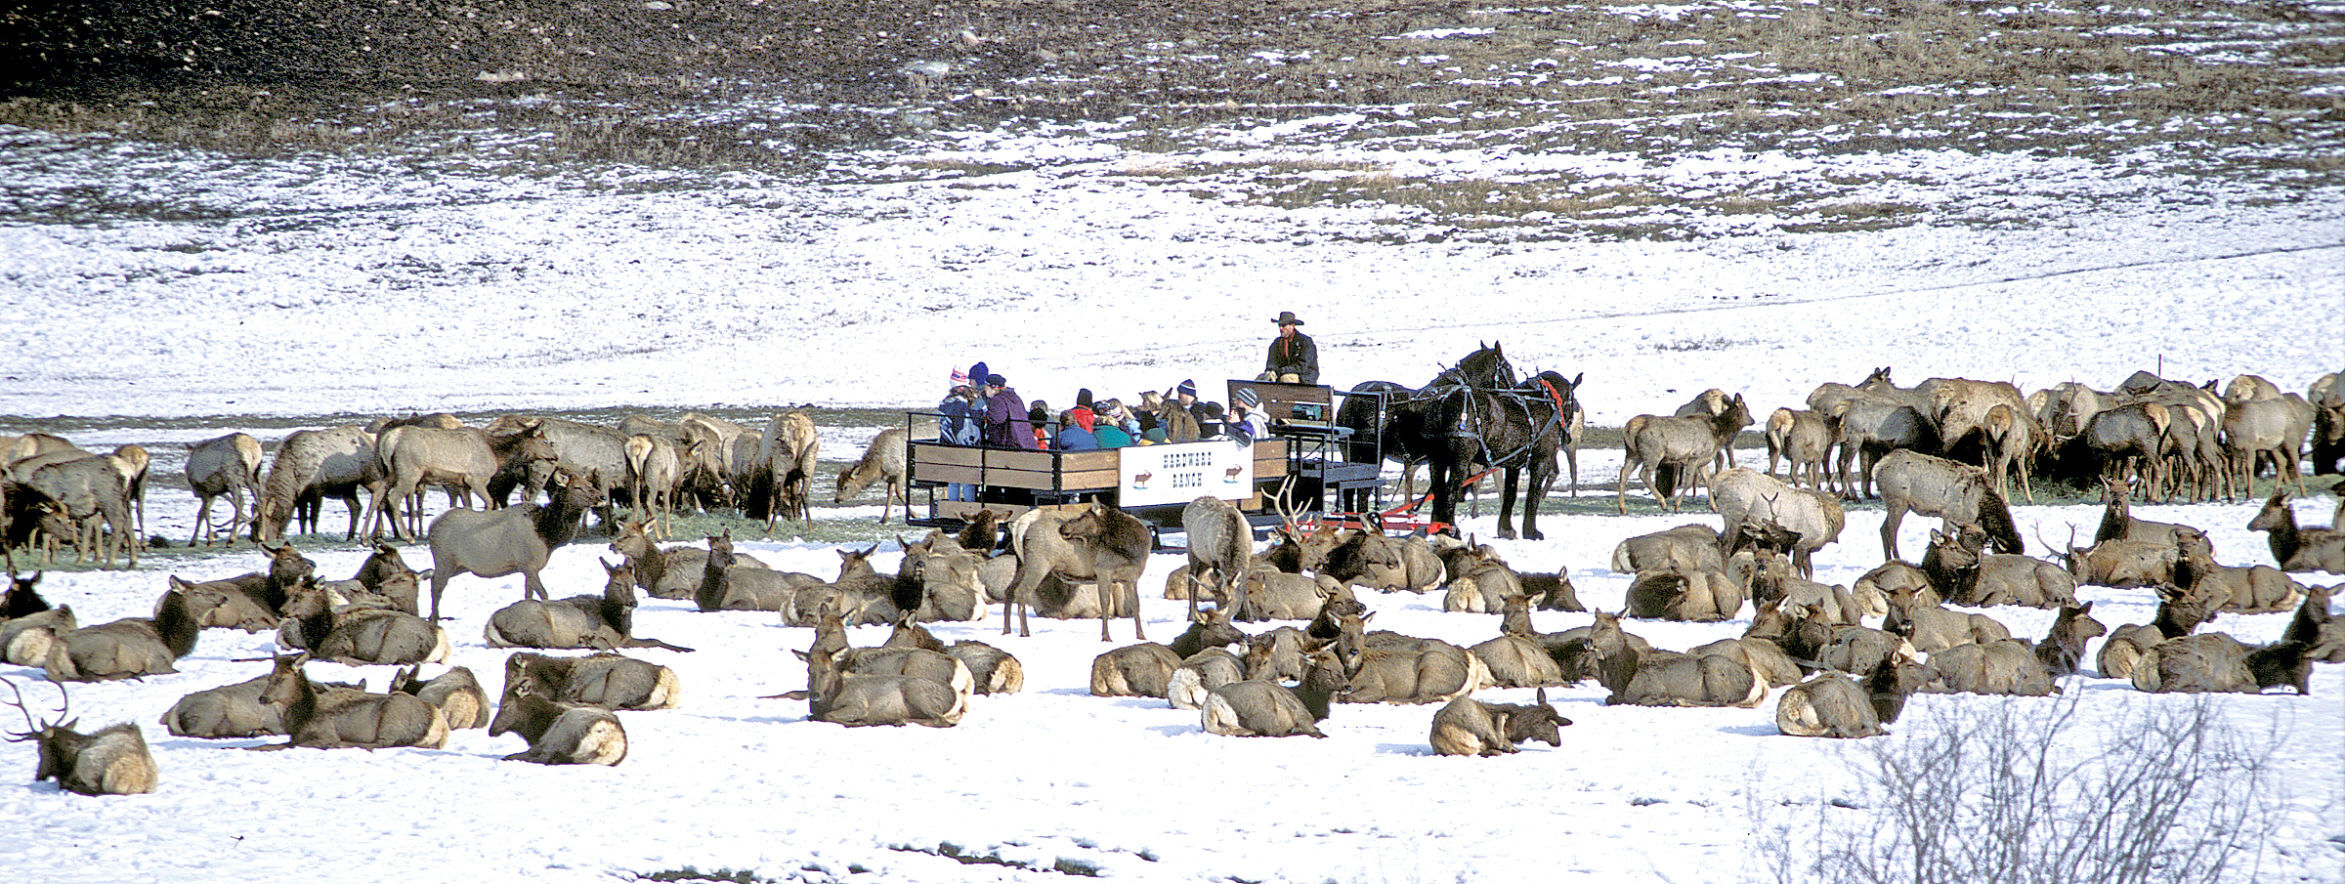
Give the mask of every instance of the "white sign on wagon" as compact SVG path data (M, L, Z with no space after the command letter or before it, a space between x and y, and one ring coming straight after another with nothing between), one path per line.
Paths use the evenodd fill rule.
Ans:
M1235 502L1247 500L1253 493L1253 447L1224 439L1191 443L1125 447L1118 449L1120 470L1119 505L1124 507L1184 504L1208 494Z

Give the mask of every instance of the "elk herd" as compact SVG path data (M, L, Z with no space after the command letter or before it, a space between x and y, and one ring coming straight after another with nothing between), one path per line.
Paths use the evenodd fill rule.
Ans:
M169 677L207 628L272 634L279 649L251 679L188 692L159 717L171 735L210 739L285 738L247 749L443 747L456 729L518 734L528 748L507 758L550 764L619 764L629 750L621 713L675 708L682 690L674 669L620 652L693 653L635 630L640 597L683 602L700 612L763 612L809 632L803 691L810 719L848 726L956 726L987 696L1022 691L1025 664L1000 646L938 639L923 623L976 621L1001 604L1003 636L1031 636L1029 617L1099 619L1102 640L1127 616L1136 642L1096 656L1087 687L1097 697L1158 697L1214 735L1326 737L1345 704L1434 705L1427 741L1438 755L1499 756L1534 741L1560 746L1565 719L1547 691L1593 680L1613 705L1756 708L1773 694L1775 726L1789 736L1866 737L1885 733L1913 692L2048 695L2087 669L2146 691L2307 692L2314 662L2345 662L2345 627L2329 616L2330 589L2299 582L2305 572L2345 573L2345 526L2300 526L2287 498L2302 491L2306 437L2316 473L2337 470L2345 412L2333 374L2298 396L2246 375L2222 391L2138 375L2107 394L2070 383L2025 397L2012 385L1943 378L1899 389L1882 369L1855 386L1829 384L1764 421L1767 469L1733 465L1732 441L1754 418L1742 396L1710 391L1673 415L1639 415L1624 426L1618 509L1636 472L1667 510L1702 491L1718 518L1623 539L1606 564L1627 583L1619 611L1587 610L1566 571L1518 571L1495 548L1445 533L1391 534L1371 514L1346 526L1287 513L1265 548L1238 507L1204 496L1181 511L1186 562L1152 585L1187 605L1186 628L1165 645L1146 640L1140 602L1155 532L1107 504L980 512L959 532L899 541L893 574L874 564L878 545L841 549L835 578L778 569L735 547L731 531L664 547L679 507L737 507L751 520L809 519L816 427L802 410L775 415L763 432L695 413L671 424L632 416L615 429L541 416L468 427L444 416L291 433L274 452L241 432L190 445L186 480L200 501L190 544L250 536L269 554L265 570L198 581L172 575L147 614L87 626L40 596L41 573L17 577L15 554L69 543L105 563L142 547L147 452L134 445L94 454L46 433L0 439L11 584L0 604L0 660L66 683ZM85 795L152 791L158 775L139 727L123 722L83 735L66 712L40 717L16 680L3 678L39 752L38 776ZM2268 535L2270 564L2223 564L2203 528L2135 518L2133 501L2234 499L2269 464L2280 485L2247 527ZM451 651L474 640L443 625L442 597L457 576L520 576L523 597L485 618L476 646L510 650L497 700ZM2104 511L2090 544L2038 542L2045 556L2030 556L2008 499L2050 482L2096 489ZM539 575L595 514L622 500L633 509L607 547L601 592L555 599ZM1368 598L1437 593L1443 612L1498 616L1489 638L1470 645L1378 628ZM1880 498L1882 563L1845 586L1816 582L1815 553L1840 539L1850 502ZM347 502L346 539L368 538L373 553L349 580L326 579L285 537L315 528L325 497ZM836 479L835 503L887 482L883 515L906 495L903 430L890 429ZM2078 597L2078 586L2143 589L2159 602L2153 622L2108 629ZM1639 620L1740 625L1739 631L1680 651L1632 633ZM2223 616L2290 616L2279 642L2257 645L2203 628ZM309 661L392 668L383 692L310 678ZM2002 605L2056 611L2046 634L2018 636L1993 614ZM1898 532L1906 514L1939 519L1918 562L1902 560ZM1540 631L1533 611L1585 614L1572 629ZM418 572L385 536L426 546L431 569ZM422 493L445 488L452 508L425 522ZM853 626L891 627L883 644L852 646ZM1529 704L1475 698L1496 688L1536 690Z

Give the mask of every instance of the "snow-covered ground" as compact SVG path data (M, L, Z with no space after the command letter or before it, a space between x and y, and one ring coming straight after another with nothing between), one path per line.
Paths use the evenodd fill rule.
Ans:
M1588 375L1582 396L1598 425L1671 408L1711 385L1746 394L1759 414L1887 364L1905 384L1938 374L2107 387L2137 368L2204 382L2256 371L2293 390L2345 363L2345 215L2338 200L2164 199L2158 182L2054 162L1958 154L1839 157L1829 163L1911 171L1905 201L2007 199L2023 210L2034 186L2106 194L2089 217L2025 224L1923 224L1873 231L1801 235L1752 219L1676 241L1544 241L1452 236L1372 208L1288 211L1154 183L1165 157L1128 155L1113 144L968 138L929 159L1043 158L1014 172L894 183L423 175L346 160L236 161L18 131L0 133L0 167L20 203L90 188L171 210L0 226L0 409L14 433L49 415L201 416L284 415L664 405L931 404L953 368L985 359L1029 397L1065 404L1079 386L1110 396L1253 373L1278 310L1296 310L1319 340L1328 381L1421 380L1491 338L1520 365ZM81 723L142 722L162 772L154 795L93 801L42 785L0 789L0 866L26 880L230 882L323 874L380 881L609 880L690 866L785 880L952 881L1039 878L1062 859L1135 880L1327 881L1726 880L1764 874L1754 843L1780 806L1864 824L1859 745L1776 736L1771 709L1609 709L1593 684L1552 691L1572 726L1561 745L1495 759L1434 758L1425 742L1432 707L1339 706L1324 741L1219 739L1159 701L1087 696L1097 624L1047 621L1033 639L1001 638L988 623L940 626L940 637L993 640L1025 661L1026 692L978 699L959 728L847 730L805 720L805 703L761 698L803 686L807 633L756 614L708 614L646 601L637 630L699 652L636 652L682 674L681 709L623 714L633 751L617 769L546 768L497 760L521 742L465 730L443 750L240 752L261 742L169 738L153 721L178 695L259 675L268 638L211 630L175 676L71 688ZM2321 666L2311 693L2211 699L2231 735L2270 745L2262 830L2237 880L2335 881L2345 874L2345 669ZM1619 538L1707 516L1545 517L1548 541L1496 544L1518 569L1569 568L1587 604L1617 611L1629 577L1605 569ZM50 573L41 588L90 623L147 613L165 581L156 564L130 573ZM496 686L503 656L478 641L486 614L519 596L519 580L461 578L449 590L460 662ZM2122 736L2143 711L2196 702L2086 676L2067 683L2085 730ZM1495 616L1440 613L1437 596L1371 596L1376 626L1470 644L1495 634ZM2140 508L2140 515L2204 526L2225 563L2270 563L2247 504ZM1879 562L1877 511L1859 511L1819 561L1819 580L1845 584ZM1926 696L1885 740L1913 740L1990 703L2036 712L2063 701ZM1689 157L1605 174L1732 178L1748 167L1805 175L1789 157ZM545 574L557 597L600 588L599 546L563 548ZM2091 532L2097 508L2021 507L2029 542ZM838 560L822 544L742 542L777 566L828 574ZM1629 625L1661 647L1681 648L1740 632L1736 623ZM2086 589L2109 626L2149 621L2149 591ZM257 553L169 561L183 577L216 578L259 568ZM2213 625L2252 642L2276 638L2285 615L2225 616ZM1462 159L1329 149L1313 157L1397 165ZM1995 609L2017 636L2040 637L2049 612ZM191 501L159 502L156 533L183 536ZM1147 602L1151 637L1176 633L1179 603ZM389 671L313 664L315 677L383 682ZM359 551L313 550L326 576L354 571ZM31 774L29 748L0 747L0 773ZM1142 583L1151 598L1177 559L1158 556ZM1586 624L1588 614L1541 613L1543 631ZM1915 556L1934 520L1913 519L1902 543ZM1030 869L938 857L946 845ZM2324 523L2333 499L2316 495L2298 513Z

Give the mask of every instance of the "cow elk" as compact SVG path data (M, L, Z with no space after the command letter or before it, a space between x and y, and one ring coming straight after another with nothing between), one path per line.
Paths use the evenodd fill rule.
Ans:
M659 640L635 637L632 632L637 601L634 591L635 578L631 567L601 562L608 576L603 594L596 596L576 596L554 601L522 600L493 613L484 629L484 639L490 647L523 647L557 649L659 648L678 651L691 651Z
M1767 694L1767 681L1746 662L1728 656L1712 654L1697 655L1654 649L1642 651L1626 641L1615 616L1599 610L1588 638L1598 678L1610 693L1606 705L1677 706L1724 706L1755 707Z
M2250 531L2266 531L2271 554L2283 571L2316 571L2328 573L2345 573L2345 532L2332 528L2299 528L2293 512L2287 505L2287 491L2274 493L2247 526Z
M907 521L911 515L907 479L905 430L900 427L891 427L881 431L869 444L858 461L838 472L833 505L842 504L876 482L884 482L883 510L880 523L886 525L891 505L901 499L905 507Z
M490 579L520 573L524 580L524 598L549 599L539 575L554 550L574 539L588 510L606 502L598 477L556 470L552 502L543 506L519 506L487 512L455 508L432 521L428 533L434 566L431 573L431 622L439 621L441 601L448 580L463 573Z
M1780 408L1771 414L1765 425L1765 436L1768 452L1767 476L1774 477L1777 472L1779 458L1788 463L1786 477L1790 484L1817 490L1832 490L1831 477L1827 465L1836 432L1834 421L1830 416L1815 411Z
M1250 562L1252 533L1243 513L1227 501L1211 495L1195 498L1183 508L1181 520L1187 548L1186 581L1182 587L1192 621L1198 616L1198 587L1203 586L1218 599L1232 599L1240 575Z
M517 732L529 745L528 749L503 758L552 765L585 764L616 766L627 756L628 741L624 728L612 712L596 706L566 705L541 696L531 682L521 681L509 685L488 728L491 737Z
M2015 554L2023 552L2023 542L2004 498L1994 489L1980 468L1910 451L1896 451L1881 459L1872 472L1880 492L1886 512L1881 533L1885 558L1899 559L1897 530L1906 512L1940 516L1947 530L1980 530L1992 541L1994 553Z
M35 589L43 576L39 571L28 577L11 574L9 587L0 598L0 661L10 665L39 667L45 663L50 647L59 635L71 632L78 627L76 619L69 606L52 607Z
M1885 660L1872 669L1861 683L1840 672L1820 672L1809 680L1786 689L1778 699L1775 720L1779 731L1787 736L1854 739L1888 734L1887 725L1897 720L1908 697L1921 686L1924 672L1917 664Z
M1632 469L1642 477L1661 505L1675 512L1677 489L1692 486L1695 472L1722 454L1739 432L1751 422L1751 415L1740 394L1729 399L1722 411L1708 417L1664 417L1637 414L1623 428L1625 457L1618 481L1617 502L1620 512L1626 514L1625 489Z
M1258 677L1213 688L1200 708L1201 728L1208 733L1226 736L1282 737L1299 735L1324 738L1317 725L1330 715L1332 699L1347 687L1346 672L1333 650L1323 648L1310 652L1308 669L1298 685L1291 688L1275 681Z
M55 635L43 664L46 677L55 682L129 679L177 671L173 663L193 651L200 628L188 609L186 598L174 591L165 591L152 618L128 618Z
M351 665L400 665L445 661L453 649L446 630L415 615L384 608L334 607L326 592L311 582L296 591L287 607L286 622L280 630L280 643L289 648L306 650L315 657Z
M2252 646L2220 632L2174 638L2146 649L2129 676L2136 689L2149 692L2217 692L2258 693L2271 686L2292 686L2298 695L2308 695L2312 660L2309 647L2300 641L2284 640L2270 645Z
M1770 477L1745 468L1723 470L1712 480L1711 497L1724 522L1720 533L1728 553L1748 535L1770 531L1782 536L1777 545L1786 549L1803 576L1813 576L1812 552L1836 541L1845 524L1845 513L1837 497L1820 491L1790 487Z
M1170 645L1144 642L1115 649L1097 656L1091 668L1090 691L1094 696L1126 696L1167 697L1173 675L1183 661L1209 648L1217 648L1244 641L1246 636L1234 627L1219 612L1210 610L1201 613Z
M1020 636L1031 636L1026 615L1045 576L1054 576L1067 581L1090 581L1098 584L1102 642L1111 640L1107 626L1118 605L1129 604L1136 638L1145 639L1136 583L1146 566L1154 541L1145 523L1119 509L1096 502L1073 517L1037 510L1044 515L1028 526L1019 538L1016 578L1004 607L1003 634L1010 634L1012 608L1017 609Z
M389 686L389 692L411 694L439 709L452 730L486 727L489 719L486 693L470 669L459 665L427 681L419 678L419 666L410 665L394 673Z
M406 693L376 694L359 691L324 691L307 677L303 667L309 656L278 656L262 694L263 701L279 709L289 741L251 748L270 750L294 748L381 748L410 746L437 749L445 745L449 728L442 711L417 697Z
M942 682L919 676L854 674L847 672L836 654L818 649L807 652L792 651L808 665L809 718L851 727L919 725L931 727L949 727L957 724L966 712L966 695Z
M680 684L673 669L613 653L599 653L582 657L558 657L530 652L516 652L508 657L505 668L505 683L508 689L518 680L535 681L539 694L560 703L595 706L616 710L649 710L674 708L680 701Z
M1508 704L1484 702L1463 696L1453 699L1433 716L1428 741L1438 755L1487 757L1518 752L1520 743L1535 740L1560 747L1560 728L1573 724L1548 703L1545 691L1540 689L1532 704Z

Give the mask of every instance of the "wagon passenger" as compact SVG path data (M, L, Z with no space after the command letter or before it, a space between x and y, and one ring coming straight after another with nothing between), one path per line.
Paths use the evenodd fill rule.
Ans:
M1060 427L1058 433L1057 446L1061 451L1094 450L1102 447L1094 434L1094 418L1090 411L1079 409L1070 409L1060 414Z
M997 373L985 377L986 409L982 431L985 444L989 447L1030 450L1035 448L1032 423L1027 416L1027 407L1021 396L1008 386L1005 377Z
M966 373L956 370L952 377L953 387L938 407L939 443L958 446L975 446L981 443L981 430L984 408L980 403ZM948 483L947 499L955 501L975 501L975 485L968 483Z
M1227 435L1243 444L1248 444L1267 435L1267 419L1259 409L1259 395L1252 387L1239 390L1232 404L1225 430Z

